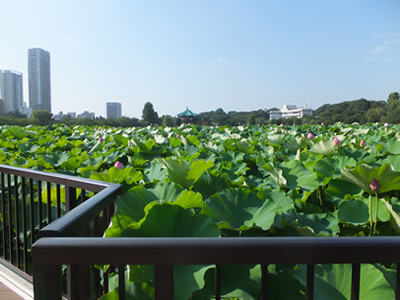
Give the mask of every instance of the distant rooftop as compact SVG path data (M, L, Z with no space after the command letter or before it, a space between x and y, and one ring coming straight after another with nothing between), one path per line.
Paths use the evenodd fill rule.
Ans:
M193 117L197 116L197 114L192 112L192 111L187 108L186 109L185 111L178 114L179 117Z

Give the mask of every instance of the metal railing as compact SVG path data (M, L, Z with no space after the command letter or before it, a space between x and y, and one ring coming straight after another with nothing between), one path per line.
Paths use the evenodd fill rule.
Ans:
M327 263L352 264L351 300L360 299L360 265L364 263L397 263L396 288L396 299L400 299L400 237L333 237L231 238L100 238L109 223L113 207L112 203L118 193L119 186L95 181L4 166L0 166L2 230L2 258L28 272L25 267L30 264L30 248L32 252L33 278L36 299L61 299L64 295L69 299L95 299L108 292L108 272L113 269L118 276L119 299L125 299L125 267L131 264L154 265L155 299L172 300L175 293L173 272L176 265L216 265L215 299L221 299L221 265L261 264L262 275L260 299L268 299L268 264L307 264L306 295L307 299L314 299L314 270L316 264ZM111 265L107 272L95 265ZM94 195L86 191L94 191Z
M20 274L22 273L27 280L32 281L32 246L40 237L81 236L101 236L108 224L113 211L113 201L119 193L120 185L59 174L43 172L10 166L0 165L0 226L0 258L2 262Z
M60 299L61 295L60 274L61 265L66 264L87 267L96 264L110 264L117 265L119 270L125 270L125 265L134 264L154 265L155 299L174 300L174 281L173 271L174 265L198 265L217 264L215 299L221 299L221 277L218 273L218 266L229 264L233 265L244 264L248 265L257 264L262 265L262 290L260 299L268 299L268 264L307 264L307 299L314 299L314 264L324 263L329 264L337 263L341 264L348 263L352 265L351 300L359 299L360 293L360 264L365 263L400 263L400 239L396 237L297 237L274 238L116 238L112 239L94 238L83 239L75 238L41 239L34 245L35 288L47 282L53 288L36 290L38 299ZM119 299L124 299L125 287L124 272L119 272ZM396 299L400 299L399 287L400 281L399 265L397 265L396 288ZM90 299L90 295L76 295L75 299Z

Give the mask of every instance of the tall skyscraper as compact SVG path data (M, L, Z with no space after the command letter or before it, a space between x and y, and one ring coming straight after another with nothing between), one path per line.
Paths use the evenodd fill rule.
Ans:
M18 72L11 70L0 70L0 97L4 102L4 113L15 112L19 112L23 104L23 87L22 74Z
M107 102L107 119L115 119L121 117L121 103L117 102Z
M50 58L50 53L47 51L40 48L32 48L28 50L28 76L29 98L29 103L30 107L34 110L46 110L51 112L51 101Z

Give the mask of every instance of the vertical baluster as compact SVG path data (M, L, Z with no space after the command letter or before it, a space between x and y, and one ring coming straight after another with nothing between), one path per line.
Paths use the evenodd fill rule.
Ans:
M2 254L1 254L4 259L6 259L6 243L7 239L6 232L6 200L5 195L6 191L5 186L5 178L4 173L1 173L0 177L1 185L1 213L3 218L3 222L2 238L2 243L3 247L2 250Z
M173 269L173 265L155 265L154 268L155 293L155 300L174 300L174 282Z
M60 185L58 184L56 185L57 201L57 218L60 218L61 216L61 192Z
M395 300L400 300L400 263L397 263L396 266L396 285L395 296Z
M10 262L12 263L14 262L13 247L14 249L13 242L13 236L12 207L12 199L11 180L11 175L7 173L7 183L8 189L7 187L8 195L8 226L9 250L9 254Z
M81 191L80 200L81 198L81 203L82 203L87 199L86 194L86 190L82 189Z
M47 182L47 224L50 224L52 222L51 209L52 202L51 199L51 183L49 182Z
M267 300L268 298L268 265L261 265L262 277L262 281L261 285L262 293L261 299L263 300Z
M24 269L25 273L28 273L28 255L27 234L27 226L26 205L26 182L24 177L21 177L22 198L22 212L23 242L23 253Z
M15 225L16 245L15 253L16 255L16 265L19 269L21 265L20 254L20 246L21 248L20 241L20 221L19 202L20 202L18 190L18 176L14 174L14 195L15 215Z
M29 185L30 203L30 220L31 238L31 247L34 243L35 239L35 231L34 212L34 184L33 179L30 178L29 181Z
M216 300L220 300L221 298L221 265L216 265L215 277L216 281Z
M65 186L65 194L66 208L66 212L68 212L73 209L77 205L76 196L76 188Z
M42 221L42 181L40 180L38 180L38 217L39 229L42 229L43 226Z
M103 290L104 294L105 294L109 292L109 278L110 270L109 268L104 272L103 273L104 278L103 282L104 286L104 292Z
M118 265L118 279L119 289L118 287L119 293L119 300L125 300L125 266L121 265Z
M93 274L94 280L94 293L95 299L101 298L99 297L103 294L101 294L101 290L100 281L101 281L100 276L100 270L97 268L93 266L92 267Z
M360 264L352 264L352 273L351 292L351 300L357 300L359 299L360 281Z
M307 290L306 294L307 296L307 300L313 300L314 294L314 273L315 265L313 264L308 264L307 267Z

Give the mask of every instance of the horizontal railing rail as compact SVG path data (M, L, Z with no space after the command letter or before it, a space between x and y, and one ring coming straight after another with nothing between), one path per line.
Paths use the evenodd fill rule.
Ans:
M32 245L41 237L80 236L101 236L108 225L113 211L113 201L119 193L120 185L71 176L3 165L0 165L0 223L1 227L0 234L0 259L9 265L16 267L15 271L21 270L25 273L27 278L31 280L32 271L31 266Z
M218 265L262 264L262 294L261 299L267 299L268 277L268 264L307 264L307 299L314 299L314 264L352 264L351 300L359 299L360 291L360 265L364 263L400 263L400 239L396 237L271 237L269 238L113 238L108 239L100 238L74 238L40 239L34 246L33 260L35 276L35 287L39 287L47 282L51 282L52 289L42 289L34 290L38 299L61 299L60 269L63 264L69 265L86 266L98 264L105 264L116 265L124 271L126 265L133 264L155 265L155 300L174 300L174 292L173 271L174 265L194 265L213 264ZM124 272L119 272L119 291L120 299L124 299ZM396 287L396 299L400 299L400 272L397 266ZM220 288L220 278L217 274L216 299L221 299ZM84 299L78 295L75 299Z

